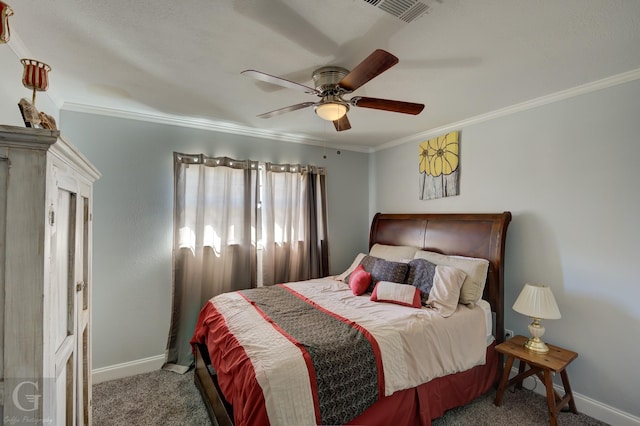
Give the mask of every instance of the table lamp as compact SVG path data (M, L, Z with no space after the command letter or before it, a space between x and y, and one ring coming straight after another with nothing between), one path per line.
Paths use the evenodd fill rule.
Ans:
M545 285L531 284L527 283L524 287L514 304L513 309L517 312L532 318L533 322L528 327L531 336L525 343L525 348L531 351L539 353L547 353L550 348L540 339L544 335L545 329L540 323L540 319L560 319L561 315L558 307L550 287Z

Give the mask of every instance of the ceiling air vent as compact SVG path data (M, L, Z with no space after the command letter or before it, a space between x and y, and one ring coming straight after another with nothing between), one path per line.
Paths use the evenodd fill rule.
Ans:
M427 0L427 2L412 0L363 0L369 4L375 6L405 22L411 22L429 12L431 8L428 4L433 0Z

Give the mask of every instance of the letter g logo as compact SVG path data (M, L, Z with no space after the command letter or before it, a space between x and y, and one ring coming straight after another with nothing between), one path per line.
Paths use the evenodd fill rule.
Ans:
M37 382L23 381L17 385L13 391L12 396L13 402L17 408L23 411L28 412L34 411L38 410L39 406L39 400L42 395L35 393L35 392L39 390ZM34 390L34 393L31 394L25 394L24 396L27 402L31 404L31 408L24 407L20 401L20 395L22 388L26 385L30 385ZM25 389L29 391L29 388Z

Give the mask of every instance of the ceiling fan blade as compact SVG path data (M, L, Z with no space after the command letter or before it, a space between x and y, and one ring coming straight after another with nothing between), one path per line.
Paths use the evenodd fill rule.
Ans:
M381 49L377 49L359 64L338 83L339 86L350 92L354 91L364 84L398 63L399 59L392 54Z
M337 120L333 121L334 127L335 127L337 131L342 131L351 129L351 127L350 123L346 114L344 116Z
M315 102L306 102L297 104L282 108L258 115L257 117L264 118L268 118L279 115L289 112L304 108L315 105Z
M350 100L350 103L355 106L360 107L382 110L407 114L418 115L424 108L426 105L415 103L375 98L365 97L355 97Z
M292 89L302 91L306 93L319 95L319 93L316 89L285 79L255 70L245 70L240 73L261 81L273 84Z

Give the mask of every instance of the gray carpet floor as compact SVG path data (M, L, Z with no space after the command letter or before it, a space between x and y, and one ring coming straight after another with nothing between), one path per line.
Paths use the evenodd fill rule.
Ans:
M211 425L199 393L194 384L192 372L182 375L166 371L160 370L151 373L143 374L98 384L93 386L93 424L97 426L110 425L122 426L127 425L188 425L199 426ZM531 426L548 424L548 414L545 398L532 391L526 390L514 392L506 391L501 408L492 404L495 397L495 390L491 390L466 406L451 410L442 417L433 421L433 426L472 425L505 425ZM559 413L559 426L602 426L606 424L582 414Z

